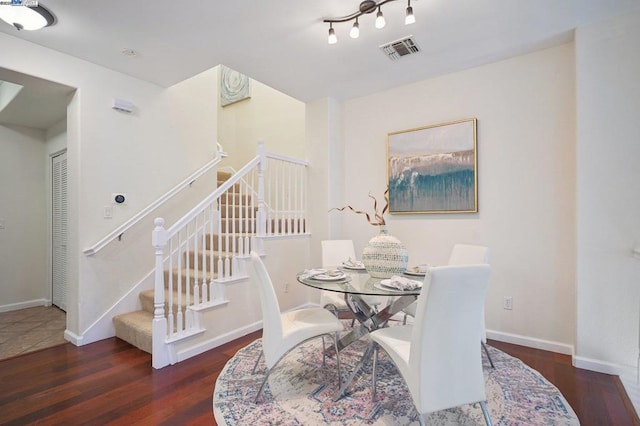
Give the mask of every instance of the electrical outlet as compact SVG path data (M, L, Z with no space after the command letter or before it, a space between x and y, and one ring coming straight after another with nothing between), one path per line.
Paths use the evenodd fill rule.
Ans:
M513 308L513 298L510 296L505 296L503 300L503 309L508 310L512 310Z

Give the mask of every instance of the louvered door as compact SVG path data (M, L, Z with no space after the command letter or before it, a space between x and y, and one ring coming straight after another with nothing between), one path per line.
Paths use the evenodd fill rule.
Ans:
M68 219L67 186L67 159L66 152L52 158L52 303L66 312L67 276L67 229Z

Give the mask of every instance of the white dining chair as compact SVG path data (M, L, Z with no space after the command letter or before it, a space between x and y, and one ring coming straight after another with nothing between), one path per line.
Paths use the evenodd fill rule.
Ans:
M262 351L254 366L254 373L262 356L264 356L266 367L266 371L264 379L255 398L257 403L270 374L284 356L298 345L310 339L326 335L330 335L334 340L338 377L338 388L341 383L340 361L337 344L339 332L343 330L343 325L339 319L323 308L305 308L281 313L276 294L271 279L265 266L260 257L254 250L250 254L254 278L259 294L263 318ZM323 350L323 364L326 358Z
M448 265L461 265L484 264L488 264L490 251L488 247L479 245L455 244L450 254ZM492 368L494 368L494 364L487 347L487 342L485 322L484 305L483 307L483 311L481 324L480 324L482 332L481 344ZM412 303L402 311L407 315L415 317L416 303Z
M342 266L343 262L350 260L357 260L354 244L352 240L321 240L322 256L322 266L325 268ZM344 294L330 291L321 291L320 300L320 306L331 311L338 317L340 312L351 312L344 298ZM376 307L382 302L379 297L371 296L362 296L370 306ZM352 327L354 322L356 320L352 320Z
M478 324L481 320L491 268L487 263L483 265L445 266L430 268L425 277L423 288L417 302L415 324L383 328L371 332L370 337L374 346L372 388L372 400L376 398L375 394L378 347L383 348L397 367L407 385L419 416L420 424L425 425L424 416L430 413L467 404L480 403L486 425L492 425L486 403L486 396L482 362L477 343L482 336Z

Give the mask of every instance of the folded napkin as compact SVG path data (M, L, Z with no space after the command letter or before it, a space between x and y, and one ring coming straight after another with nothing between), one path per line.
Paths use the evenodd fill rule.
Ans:
M350 257L348 260L343 262L343 265L347 267L356 268L364 268L364 266L363 262L356 260L352 260Z
M422 282L410 279L400 276L395 276L395 275L390 278L380 281L383 285L405 291L406 290L413 290L422 287Z
M329 270L322 268L317 268L315 269L305 270L304 273L308 274L308 278L317 277L321 276L326 278L329 277L333 277L344 276L344 272L337 269L329 269Z

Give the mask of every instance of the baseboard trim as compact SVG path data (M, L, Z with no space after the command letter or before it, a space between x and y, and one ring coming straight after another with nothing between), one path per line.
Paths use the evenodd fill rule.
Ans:
M197 345L177 352L176 355L176 362L180 362L229 342L261 329L262 327L262 321L256 322L208 340Z
M34 300L26 301L12 304L0 305L0 312L6 312L24 309L33 307L44 306L51 306L51 300L45 299L36 299Z
M83 344L83 336L78 335L74 333L67 329L64 333L64 338L68 341L76 346L82 346Z
M486 330L487 338L503 342L549 351L573 356L574 352L574 345L565 344L560 342L549 341L515 334Z
M604 361L578 356L573 356L573 367L585 369L606 374L617 375L624 377L635 377L636 373L635 367L611 363Z

